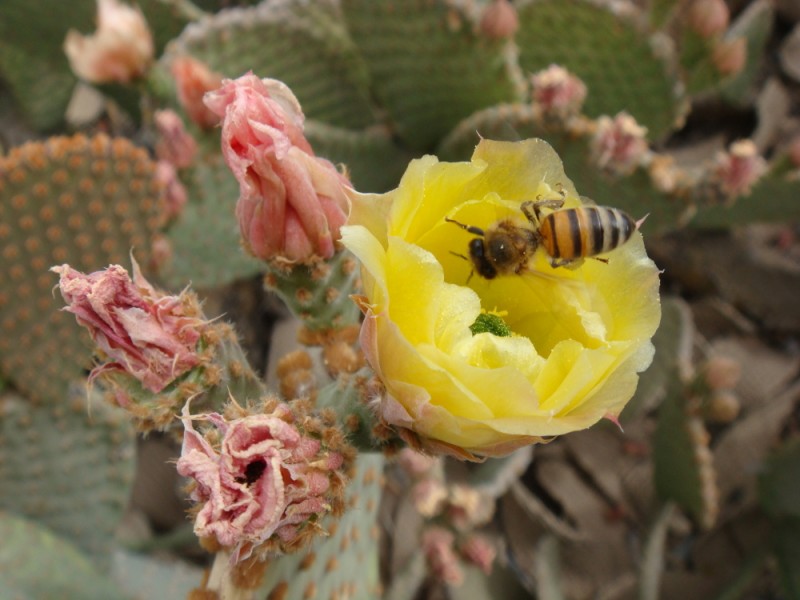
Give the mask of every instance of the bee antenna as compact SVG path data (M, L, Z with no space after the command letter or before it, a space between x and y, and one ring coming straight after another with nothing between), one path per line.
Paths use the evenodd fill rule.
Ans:
M650 213L648 213L645 215L637 221L635 223L636 229L639 230L641 226L645 221L648 217Z
M450 251L451 254L455 256L463 259L469 262L470 259L465 256L462 254L452 251Z

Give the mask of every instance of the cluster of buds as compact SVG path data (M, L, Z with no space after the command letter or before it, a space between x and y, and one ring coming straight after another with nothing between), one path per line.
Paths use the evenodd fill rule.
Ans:
M544 116L560 120L564 120L579 113L587 94L587 86L577 77L559 65L552 65L546 69L535 73L531 76L532 96L535 106L539 107Z
M633 117L625 112L621 112L613 118L602 116L597 120L594 134L590 145L593 162L602 169L610 173L618 176L631 174L636 168L644 164L649 155L649 151L646 137L647 129L639 125Z
M320 531L320 521L327 513L338 517L344 509L344 486L347 466L355 453L347 443L332 414L312 415L310 402L300 400L287 404L270 397L255 407L242 408L234 400L228 404L225 415L214 413L190 415L188 402L182 413L184 432L182 452L177 464L178 473L190 479L191 498L194 502L194 531L209 550L227 549L234 564L253 556L263 558L270 554L295 551L304 546ZM212 426L202 433L195 429L193 421L205 421Z
M167 221L175 219L179 216L188 199L186 190L178 176L178 170L187 168L192 165L197 149L196 141L187 131L179 115L174 110L159 110L154 113L154 122L158 138L155 146L156 156L158 157L156 177L165 186L166 210Z
M464 562L474 565L489 575L496 555L496 547L490 539L476 530L490 521L494 512L494 502L477 490L465 484L447 484L444 477L442 459L421 454L410 448L405 448L398 453L397 462L411 481L410 498L417 510L426 520L422 533L421 546L431 574L441 581L450 585L461 585L464 577L462 566Z

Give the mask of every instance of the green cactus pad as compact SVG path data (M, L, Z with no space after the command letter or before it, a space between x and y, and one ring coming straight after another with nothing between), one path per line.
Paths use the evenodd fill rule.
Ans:
M722 86L722 95L727 101L740 104L749 102L752 97L749 93L763 64L764 53L772 31L775 10L772 4L766 0L759 0L750 4L739 16L726 34L725 39L733 39L744 36L747 41L747 58L744 68L737 76L724 82Z
M554 63L564 67L582 79L589 89L584 109L588 116L613 115L625 109L648 130L650 139L660 139L674 128L684 110L675 69L664 44L659 45L631 21L586 0L526 0L518 4L520 27L516 40L520 48L520 65L527 72L537 72Z
M0 512L0 539L4 540L0 547L0 600L49 600L55 598L66 600L120 600L127 598L118 589L117 585L97 570L91 560L67 540L54 534L43 526L10 514Z
M59 403L36 405L19 396L7 394L0 398L0 490L0 509L34 519L70 540L101 563L106 560L113 542L114 532L126 506L134 472L134 432L122 413L108 406L94 395L88 407L86 390L79 388L69 395L64 394Z
M173 289L181 289L191 282L194 288L206 288L224 285L236 280L254 275L264 270L263 264L243 251L240 244L239 228L235 215L235 207L239 192L238 183L224 162L217 147L216 154L209 152L188 171L184 178L188 197L188 201L175 223L170 226L167 234L172 246L172 256L162 269L161 276Z
M62 312L63 302L53 290L58 280L49 270L50 266L66 263L81 271L91 272L105 267L110 263L126 264L132 248L142 265L148 264L152 236L161 224L163 187L155 178L155 166L144 150L123 139L112 139L102 134L90 139L82 136L52 138L44 142L33 142L12 150L0 159L0 250L4 258L0 263L0 369L27 396L36 401L62 401L69 382L83 378L91 360L88 338L71 315Z
M341 163L347 167L354 186L361 192L384 192L397 186L406 166L413 156L396 145L388 131L380 127L357 131L338 128L316 121L307 120L305 124L305 133L316 154L330 160L336 164Z
M8 84L22 111L32 126L41 130L51 129L61 122L77 79L72 73L62 47L68 30L74 28L85 34L93 29L96 8L94 0L77 0L73 2L56 2L48 5L44 12L41 4L27 0L3 0L0 4L0 74Z
M380 597L379 588L380 584L378 568L379 546L379 532L377 520L377 513L381 498L384 458L381 454L360 453L356 461L354 478L348 483L346 495L347 510L338 521L328 519L321 527L329 532L329 537L320 536L309 549L277 558L270 564L255 597L288 600L303 600L307 598L349 598L353 600L370 600Z
M297 317L301 319L306 327L312 331L339 328L359 322L359 310L349 296L357 291L360 282L358 263L348 251L341 251L328 261L321 260L311 266L299 265L271 268L266 278L267 286L276 292Z
M759 496L766 513L775 518L787 516L800 520L800 437L785 444L767 460L759 477Z
M499 102L519 100L520 90L512 46L503 40L490 40L477 32L476 6L470 3L441 0L419 1L372 0L341 0L348 29L367 62L376 99L385 109L399 136L416 150L428 150L458 122L476 110Z
M175 42L170 51L171 55L190 55L204 62L212 69L229 78L235 78L251 70L259 76L279 79L289 85L299 100L307 117L341 127L359 129L375 123L369 96L367 74L363 63L342 25L337 7L332 0L309 2L301 0L278 0L262 3L259 7L227 10L189 26Z

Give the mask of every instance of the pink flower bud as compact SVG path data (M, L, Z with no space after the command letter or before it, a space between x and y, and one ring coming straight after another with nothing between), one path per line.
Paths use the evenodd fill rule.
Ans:
M97 0L98 12L96 33L85 37L73 29L69 31L64 43L64 50L74 73L80 78L92 83L128 83L144 75L149 68L154 56L154 45L152 35L140 10L115 0Z
M493 0L492 3L485 8L481 17L479 28L484 37L493 40L511 38L516 32L519 26L518 16L515 7L507 0Z
M222 151L226 162L241 186L236 212L246 249L255 256L263 260L278 258L294 261L310 260L315 256L330 258L334 253L334 243L349 211L349 201L345 191L350 183L330 162L315 156L303 133L304 117L297 99L286 85L276 80L261 79L249 73L236 80L225 80L221 89L206 95L205 104L222 119Z
M727 5L724 0L692 0L688 11L687 20L689 27L699 35L705 38L710 38L723 32L727 29L730 18L730 12Z
M176 112L169 110L160 110L155 112L154 119L159 138L155 146L156 154L160 160L170 162L177 170L191 166L197 149L197 145L194 139L186 130L183 122Z
M422 538L422 549L432 573L438 580L451 585L458 586L463 583L464 575L454 550L454 535L449 531L440 527L431 527L424 532Z
M433 478L418 481L413 487L411 491L411 495L413 503L419 513L423 516L429 518L439 514L448 496L447 489L441 481Z
M178 177L174 166L169 162L162 160L157 162L155 178L164 185L166 191L165 196L165 216L168 221L174 219L180 214L188 199L186 190Z
M560 116L566 116L577 113L585 100L587 89L583 82L564 68L557 65L552 65L548 68L531 75L533 101L541 107L545 113Z
M738 360L724 356L714 356L708 360L705 366L704 377L707 384L712 390L729 389L733 389L736 385L741 375L741 366Z
M195 485L190 498L201 505L195 517L195 533L202 538L213 537L223 546L232 548L232 560L236 562L248 558L256 547L268 543L275 550L283 543L292 544L305 526L317 522L336 505L341 505L342 488L339 471L343 463L343 454L325 449L318 438L305 435L295 423L295 418L288 404L274 403L262 413L246 415L229 421L217 413L192 416L187 403L183 411L184 441L177 469L182 476L193 478ZM194 429L192 420L209 421L216 431L212 438L220 441L213 444Z
M719 73L726 76L732 76L741 72L747 60L747 41L743 36L735 39L726 41L722 41L716 46L712 52L712 62Z
M625 112L621 112L612 119L606 116L598 118L596 131L591 143L592 155L597 165L617 175L624 175L632 173L641 163L648 151L648 147L645 138L647 129L637 124L634 118Z
M468 531L485 524L491 519L494 513L494 503L478 490L465 484L455 484L450 487L450 493L448 498L447 517L451 525L460 531Z
M409 447L405 447L398 453L397 458L398 463L404 471L414 478L419 478L431 472L439 463L440 459L437 457L421 453Z
M496 557L497 551L496 547L487 537L477 534L472 534L465 539L459 546L459 552L467 561L475 565L488 575L492 570L493 563Z
M140 381L144 387L154 393L158 393L174 380L201 362L196 349L204 322L196 316L185 294L170 296L158 292L145 280L134 261L134 277L132 282L125 268L113 264L105 270L86 275L64 265L50 269L60 275L59 288L68 306L63 309L75 315L79 324L87 328L95 344L109 357L110 361L95 368L91 375L92 379L105 372L123 371Z
M717 156L711 172L711 183L725 196L732 198L750 193L752 187L767 170L767 163L758 153L756 146L751 140L746 139L733 142L727 152L720 152Z
M223 77L219 74L211 71L204 63L189 56L179 56L172 61L171 70L176 82L178 99L182 107L193 122L203 129L210 129L219 124L220 118L204 104L203 98L206 93L217 89L222 85Z

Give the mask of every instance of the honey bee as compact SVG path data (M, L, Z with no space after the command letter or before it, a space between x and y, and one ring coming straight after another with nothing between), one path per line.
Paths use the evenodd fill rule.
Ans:
M485 230L477 227L464 224L449 218L444 219L479 237L472 239L468 244L469 258L475 272L485 279L493 279L499 275L520 274L526 270L529 261L538 248L542 247L549 257L553 267L568 266L585 258L595 258L607 263L607 259L596 256L619 248L630 239L643 220L637 221L619 209L601 206L585 206L563 209L563 199L529 201L523 202L520 207L529 224L522 225L510 219L500 220ZM550 213L543 215L543 209L552 209Z

